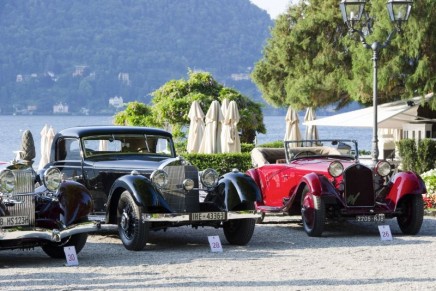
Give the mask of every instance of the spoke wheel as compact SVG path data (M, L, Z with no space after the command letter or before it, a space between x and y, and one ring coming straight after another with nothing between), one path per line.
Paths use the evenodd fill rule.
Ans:
M400 203L399 207L402 213L397 217L397 221L400 228L403 234L414 235L419 232L422 225L424 213L424 205L422 195L410 195L403 198Z
M301 203L301 208L303 225L304 229L308 236L315 237L321 236L324 229L325 221L325 207L324 202L321 197L309 194L309 188L306 186L303 190L302 194Z
M133 199L129 191L124 191L122 194L118 203L117 213L118 221L118 229L119 235L126 249L134 251L138 251L144 249L147 242L148 234L148 224L141 221L142 207L138 206Z

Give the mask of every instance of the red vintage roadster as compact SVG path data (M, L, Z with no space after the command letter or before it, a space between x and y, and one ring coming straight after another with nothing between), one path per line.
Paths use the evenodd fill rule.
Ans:
M256 148L251 152L254 168L246 171L256 182L261 189L262 201L257 203L257 209L264 214L273 213L285 213L291 215L301 215L305 232L310 236L321 236L327 219L355 220L365 222L382 222L386 219L396 218L402 233L413 235L419 233L423 220L424 211L422 194L426 193L425 185L422 179L416 174L412 172L395 172L387 161L379 161L374 166L371 162L364 164L359 161L357 142L352 140L323 140L298 142L286 141L283 148L270 149L264 148Z

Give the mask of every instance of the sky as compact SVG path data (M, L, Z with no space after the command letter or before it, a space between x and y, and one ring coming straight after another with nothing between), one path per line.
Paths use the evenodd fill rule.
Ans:
M272 19L274 19L280 14L284 13L288 7L291 3L295 3L298 1L296 0L251 0L252 3L265 10L269 13Z

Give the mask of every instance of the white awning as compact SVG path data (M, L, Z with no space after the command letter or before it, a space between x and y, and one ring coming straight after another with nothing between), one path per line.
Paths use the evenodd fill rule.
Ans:
M378 128L395 128L402 129L403 124L417 120L417 111L421 101L422 97L418 96L408 100L397 101L378 105L378 109L377 113L378 117ZM373 127L374 123L374 117L373 106L366 108L326 117L303 123L305 125L335 126L348 127ZM425 96L425 101L427 101L434 95L432 93Z

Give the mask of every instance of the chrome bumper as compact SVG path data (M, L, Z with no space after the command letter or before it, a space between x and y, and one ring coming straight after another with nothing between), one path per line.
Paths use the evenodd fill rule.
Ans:
M86 222L79 224L73 225L62 230L55 229L51 230L39 228L35 228L31 230L2 229L0 229L0 240L30 239L37 239L46 240L54 242L60 242L64 238L77 234L81 233L85 233L99 231L107 228L111 226L102 225L98 222Z
M142 216L142 222L181 222L188 221L198 222L200 221L195 221L191 219L191 214L189 213L143 213ZM254 210L248 211L230 211L226 213L227 219L222 221L237 219L257 219L261 217L261 213ZM218 221L216 220L200 220L203 221Z

